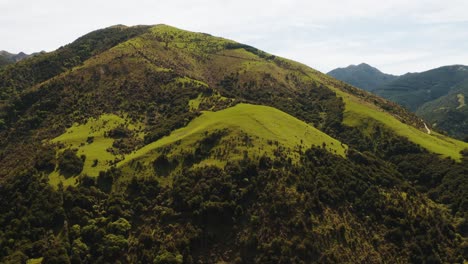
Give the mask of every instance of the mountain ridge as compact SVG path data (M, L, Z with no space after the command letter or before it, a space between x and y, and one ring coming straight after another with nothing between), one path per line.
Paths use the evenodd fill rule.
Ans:
M16 63L23 60L39 54L45 53L45 51L37 52L31 54L27 54L23 52L20 52L17 54L10 53L4 50L0 50L0 68L8 66L8 65Z

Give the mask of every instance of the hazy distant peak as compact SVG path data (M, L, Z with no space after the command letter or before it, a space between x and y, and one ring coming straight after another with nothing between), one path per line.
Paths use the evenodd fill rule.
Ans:
M14 55L4 50L1 50L0 52L0 56L9 56Z
M366 63L361 63L357 65L350 65L344 68L338 68L327 73L329 75L335 78L348 83L355 86L369 91L373 90L382 85L399 77L397 76L383 73L378 69Z
M0 67L15 63L31 56L23 52L21 52L17 54L11 53L7 51L3 50L1 50L0 53Z
M381 71L375 67L372 66L366 63L361 63L357 65L351 65L347 67L355 68L363 70L370 70L375 71L381 73Z

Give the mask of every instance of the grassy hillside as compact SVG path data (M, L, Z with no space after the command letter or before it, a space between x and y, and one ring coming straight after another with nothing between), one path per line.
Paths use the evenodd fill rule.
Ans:
M282 149L293 162L298 163L302 151L311 147L323 147L332 153L345 157L346 146L315 128L283 112L271 107L246 104L237 104L239 105L215 112L207 111L190 122L187 126L174 131L168 136L164 137L157 141L149 144L125 157L125 159L118 163L118 167L123 167L130 163L135 164L135 161L139 161L140 165L145 165L150 167L156 156L160 155L163 148L170 150L164 152L171 158L183 158L188 154L197 154L197 147L204 146L202 142L211 136L211 143L198 166L213 165L223 167L229 161L241 160L247 156L257 159L263 156L273 157L278 148Z
M134 134L134 140L142 140L143 136L140 132L142 128L141 124L135 124L118 116L111 114L101 115L98 119L91 118L84 124L76 124L65 131L65 133L51 140L50 143L55 143L59 145L58 154L66 149L76 149L79 156L84 155L85 157L84 165L81 173L90 176L97 177L101 171L106 171L119 160L123 159L125 153L119 153L114 147L115 138L110 134L118 129ZM65 185L74 185L76 178L72 177L65 178L56 167L49 177L52 185L56 186L61 182Z
M153 161L163 152L171 158L183 159L188 153L193 154L202 141L210 136L218 133L219 137L214 139L216 144L211 146L200 161L199 165L215 165L223 167L229 161L242 160L246 155L256 159L265 156L274 157L274 152L281 147L296 164L299 160L300 155L303 151L313 146L322 147L335 154L345 157L346 146L315 128L283 112L271 107L246 104L237 104L239 105L215 112L205 111L201 116L194 119L185 127L175 130L171 134L130 153L118 153L112 148L116 139L107 135L117 128L122 127L135 133L135 140L143 139L142 130L142 125L133 124L129 121L114 115L103 115L96 119L92 118L82 125L77 124L70 128L63 134L53 139L50 143L58 143L60 147L59 153L66 149L76 149L78 154L86 157L81 175L97 177L100 171L105 171L115 164L119 167L124 167L130 163L135 165L137 161L140 167L144 166L153 173ZM66 186L75 184L76 177L64 177L57 168L49 177L52 185L57 186L60 181ZM169 152L163 151L170 147Z
M422 131L412 126L404 124L392 116L382 110L355 97L344 93L339 93L344 100L346 106L344 114L344 124L353 127L358 127L365 131L367 135L373 134L376 124L382 124L388 129L394 132L398 135L404 137L417 144L429 151L440 155L444 157L449 157L459 161L462 158L461 151L468 148L468 143L456 140L433 131Z

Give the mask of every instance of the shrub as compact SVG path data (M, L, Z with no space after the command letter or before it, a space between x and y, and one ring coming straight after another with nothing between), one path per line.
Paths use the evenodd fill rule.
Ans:
M85 157L86 156L82 155L81 158L77 156L76 151L70 149L66 149L60 156L59 159L59 169L60 171L64 176L69 177L74 176L80 174L83 169Z

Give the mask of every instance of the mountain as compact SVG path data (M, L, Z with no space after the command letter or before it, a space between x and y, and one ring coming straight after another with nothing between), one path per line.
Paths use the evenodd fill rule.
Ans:
M5 51L0 51L0 68L10 64L14 63L14 59L11 58L15 55L9 53Z
M0 263L87 263L320 263L329 262L460 263L467 259L468 144L437 133L423 123L420 118L394 103L353 87L299 63L264 52L253 47L207 34L186 31L164 25L128 27L120 25L92 32L53 52L38 55L5 68L0 73Z
M393 81L399 77L397 76L383 73L379 70L365 63L362 63L358 65L351 65L347 67L343 68L338 68L331 71L326 74L337 79L355 86L368 91L371 91L381 86Z
M3 50L1 51L0 52L0 68L10 64L12 64L27 58L31 56L38 54L39 53L34 53L30 55L21 52L17 54L13 54Z

